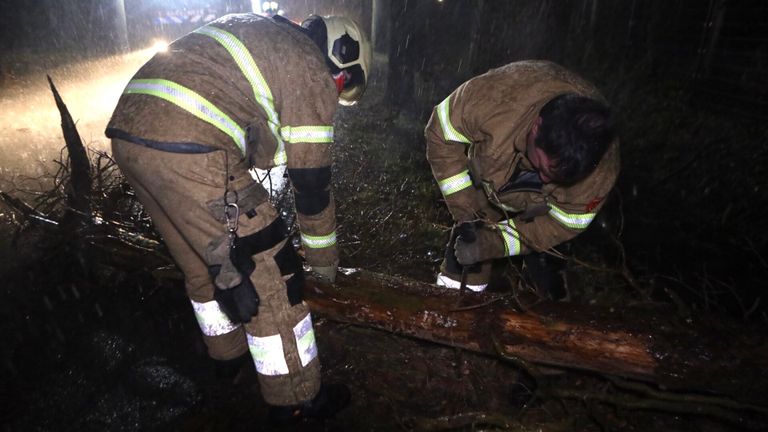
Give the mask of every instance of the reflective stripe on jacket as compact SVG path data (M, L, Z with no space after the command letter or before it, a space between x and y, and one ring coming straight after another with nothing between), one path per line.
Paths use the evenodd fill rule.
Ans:
M140 69L125 89L107 129L107 136L136 137L135 142L161 143L164 149L191 144L226 150L239 158L246 158L252 166L261 169L287 164L289 173L306 169L330 169L333 138L333 118L338 100L338 94L321 52L299 27L283 20L275 20L252 14L236 14L220 18L175 41L166 53L158 53ZM336 261L335 211L329 178L325 184L314 185L332 196L324 209L315 209L312 215L297 214L302 235L329 239L306 252L311 265L328 265Z

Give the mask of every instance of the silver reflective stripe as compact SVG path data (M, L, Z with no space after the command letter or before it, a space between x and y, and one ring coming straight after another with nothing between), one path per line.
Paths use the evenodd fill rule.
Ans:
M293 143L299 142L312 143L332 143L334 138L332 126L283 126L280 131L283 138L286 142Z
M460 142L468 144L471 142L468 139L454 128L450 121L450 96L437 106L438 117L444 134L444 138L447 140Z
M442 273L439 273L437 278L436 285L439 286L451 289L460 289L461 285L460 281L455 280L447 276ZM467 288L475 292L481 292L485 290L488 284L466 284L466 288Z
M239 39L230 33L208 24L194 31L196 32L211 37L220 43L231 55L242 72L253 88L255 100L261 106L268 118L268 125L277 142L277 149L273 161L276 166L287 162L283 141L279 133L280 119L274 107L273 96L269 87L249 51Z
M324 248L332 246L336 244L336 234L334 230L333 232L327 235L323 236L313 236L301 233L301 241L303 245L309 248L315 249L320 248Z
M287 375L289 371L283 352L283 346L281 338L279 334L265 337L257 337L247 334L247 339L250 352L255 364L256 369L259 374L270 376L283 375Z
M306 367L317 355L317 347L315 339L315 335L310 314L306 314L308 315L298 323L293 329L296 340L297 347L302 367Z
M447 196L464 189L472 185L472 184L468 169L460 173L440 181L438 183L441 191L444 196Z
M240 324L232 323L220 308L218 302L212 301L201 303L191 300L192 304L197 321L203 334L207 336L217 336L229 333L239 328Z
M512 256L519 255L521 251L520 242L520 236L512 219L497 223L497 225L500 229L500 232L504 241L505 247L505 251L508 256Z
M562 224L571 229L582 230L587 228L596 215L596 213L568 213L548 202L550 208L549 215Z
M151 95L169 101L199 118L211 124L232 138L245 155L245 131L227 115L203 97L192 90L169 80L159 79L135 79L130 81L123 94L142 94Z

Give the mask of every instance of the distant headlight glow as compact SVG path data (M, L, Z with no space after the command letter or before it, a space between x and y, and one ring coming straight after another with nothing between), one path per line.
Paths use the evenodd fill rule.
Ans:
M156 53L167 52L168 50L168 42L159 39L154 41L152 46L151 49Z

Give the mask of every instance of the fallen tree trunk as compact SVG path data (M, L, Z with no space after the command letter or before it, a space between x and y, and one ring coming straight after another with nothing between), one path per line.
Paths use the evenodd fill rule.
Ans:
M678 320L673 311L661 308L611 309L567 303L542 302L523 311L511 296L495 293L468 293L462 296L455 290L442 289L429 284L362 271L352 271L339 275L335 285L324 284L310 277L306 297L313 311L334 320L364 325L485 354L497 355L520 362L582 370L654 383L663 389L692 391L721 395L757 406L757 411L764 411L768 401L768 342L761 333L741 325L732 325L714 319Z

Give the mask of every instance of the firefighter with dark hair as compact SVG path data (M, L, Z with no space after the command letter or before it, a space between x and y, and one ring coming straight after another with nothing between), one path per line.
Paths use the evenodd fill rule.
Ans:
M594 86L561 66L545 61L519 61L490 71L465 82L436 107L426 128L427 157L446 203L456 223L451 235L437 283L441 286L481 291L486 288L493 259L523 254L527 274L540 293L557 298L566 296L561 279L552 275L564 262L552 258L551 249L571 239L586 229L599 211L616 180L619 170L619 145L612 116L605 100Z
M292 423L302 418L329 418L348 403L350 394L346 386L321 384L316 342L309 308L302 298L304 283L302 261L288 238L286 225L270 201L269 193L251 176L252 168L264 170L287 165L306 262L322 278L334 282L338 264L334 199L331 189L331 148L334 137L332 119L338 103L353 104L362 96L369 76L371 54L368 40L357 25L348 18L312 16L300 26L280 17L267 18L252 13L224 16L171 43L167 52L159 53L143 66L128 84L106 129L116 162L143 205L185 277L185 287L211 357L223 372L250 357L255 365L263 397L270 406L270 418L278 423Z

